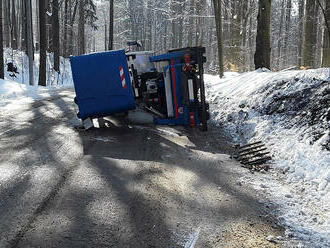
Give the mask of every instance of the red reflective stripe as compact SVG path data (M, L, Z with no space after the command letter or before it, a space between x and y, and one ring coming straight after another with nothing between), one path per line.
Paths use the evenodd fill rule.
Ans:
M190 118L189 123L190 121L190 126L193 126L191 127L195 126L195 123L194 112L190 112L189 114L191 116L189 116Z
M172 78L173 86L174 102L175 108L176 118L178 118L178 106L177 102L176 87L175 74L174 65L173 67L174 63L174 60L171 60L172 68Z
M119 66L120 75L122 86L122 87L126 89L127 87L125 78L124 71L122 66Z

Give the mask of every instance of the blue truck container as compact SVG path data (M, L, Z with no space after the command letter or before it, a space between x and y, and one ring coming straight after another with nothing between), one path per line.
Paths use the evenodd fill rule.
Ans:
M133 92L131 86L130 77L125 52L124 50L119 50L117 51L103 52L77 56L71 56L70 59L75 90L76 92L76 98L75 100L79 108L78 118L83 120L87 118L98 118L135 109L135 102Z

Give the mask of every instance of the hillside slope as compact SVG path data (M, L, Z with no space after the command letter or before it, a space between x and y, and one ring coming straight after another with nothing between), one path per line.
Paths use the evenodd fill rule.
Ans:
M215 76L206 75L208 98L211 104L212 120L215 124L228 132L236 143L245 143L262 140L270 150L276 171L280 179L284 181L284 185L289 186L291 190L290 201L284 197L276 198L282 205L293 204L292 208L288 207L282 214L287 224L305 232L305 238L314 233L320 240L330 244L330 136L330 68L302 71L288 71L272 72L265 69L240 74L236 73L229 73L221 80ZM277 196L276 188L270 193ZM299 214L300 210L305 212ZM295 207L299 203L299 208Z

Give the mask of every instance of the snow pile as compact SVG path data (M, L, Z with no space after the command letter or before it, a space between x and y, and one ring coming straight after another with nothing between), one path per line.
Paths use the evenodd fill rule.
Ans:
M321 214L317 218L313 217L311 223L307 224L311 233L322 233L330 238L330 68L302 71L288 71L272 72L265 69L239 74L227 74L221 80L216 76L205 75L205 79L208 98L210 105L212 120L231 134L235 142L244 143L262 140L270 150L277 170L284 173L283 178L294 192L292 201L303 204L300 208L317 208L312 214ZM283 214L287 222L297 224L297 216L288 212ZM305 216L305 221L312 216ZM305 223L298 223L303 227ZM282 203L289 202L284 199ZM296 191L303 194L295 194Z
M237 137L247 141L262 140L272 149L273 155L281 169L289 170L289 180L303 180L312 181L318 184L320 190L324 190L330 181L330 138L329 134L330 126L330 69L320 69L318 70L273 72L261 70L237 75L219 81L216 77L206 76L207 87L209 91L209 100L213 106L212 118L223 126Z
M3 107L9 104L13 104L19 100L21 104L22 103L30 102L34 100L39 100L47 98L52 96L58 94L59 90L62 90L67 88L71 88L71 86L64 87L62 86L49 86L45 87L39 86L31 86L8 80L4 80L0 79L0 107Z

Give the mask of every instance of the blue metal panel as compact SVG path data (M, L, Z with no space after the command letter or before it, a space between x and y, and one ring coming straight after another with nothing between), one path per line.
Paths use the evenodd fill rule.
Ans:
M70 57L73 78L76 94L76 99L79 109L78 118L85 119L89 117L96 118L127 111L135 108L134 96L131 88L129 71L124 49L123 50L95 53L87 55L75 56ZM124 76L121 79L120 70L122 70Z
M168 60L176 58L180 58L186 53L182 52L171 52L173 53L169 53L155 56L151 56L150 58L150 62L156 62L161 61Z

